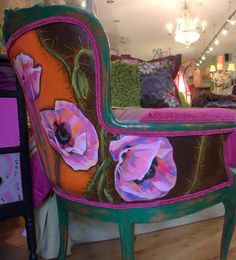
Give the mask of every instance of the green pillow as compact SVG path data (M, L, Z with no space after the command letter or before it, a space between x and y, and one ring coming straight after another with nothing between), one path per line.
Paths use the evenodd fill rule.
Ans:
M140 107L140 100L141 96L140 91L140 79L138 65L136 64L131 64L120 61L114 61L111 65L111 101L112 107L129 107L136 106Z

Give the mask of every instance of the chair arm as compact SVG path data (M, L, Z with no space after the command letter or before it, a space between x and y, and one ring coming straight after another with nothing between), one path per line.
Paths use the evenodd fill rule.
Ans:
M155 136L178 136L195 135L212 134L230 132L236 129L236 110L221 108L173 108L147 109L147 112L138 120L132 120L132 117L128 120L118 120L109 108L104 111L103 117L99 116L100 124L109 132L120 134Z

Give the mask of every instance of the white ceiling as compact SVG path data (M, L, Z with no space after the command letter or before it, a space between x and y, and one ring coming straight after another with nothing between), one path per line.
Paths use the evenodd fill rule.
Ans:
M165 26L169 21L175 24L180 13L181 4L184 0L114 0L114 4L108 4L106 0L94 0L98 11L97 15L104 27L109 39L111 47L117 49L121 53L128 53L135 57L149 60L153 58L153 49L170 49L172 54L182 53L184 59L195 59L199 57L214 35L225 22L226 18L230 16L229 4L229 0L189 0L191 3L190 8L193 15L198 17L202 20L207 20L207 25L206 32L202 34L199 41L193 44L188 48L181 44L175 42L173 36L169 36ZM220 43L211 54L215 56L224 53L236 53L236 26L229 26L229 35L219 37ZM236 0L231 0L231 14L236 8ZM118 19L118 23L113 22Z

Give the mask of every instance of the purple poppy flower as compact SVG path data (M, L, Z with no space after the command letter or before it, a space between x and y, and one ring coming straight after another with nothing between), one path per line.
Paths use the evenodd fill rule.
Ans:
M115 186L117 191L125 201L136 201L151 200L163 197L173 188L176 182L177 174L176 166L173 157L173 149L167 138L163 137L153 137L131 136L124 136L119 140L111 141L109 150L114 160L118 162L115 171Z
M75 170L87 170L93 166L97 164L98 158L98 151L99 143L97 133L94 127L91 123L75 105L75 104L65 101L55 101L55 110L45 110L40 112L41 117L43 126L45 130L50 143L56 151L58 151L62 156L65 162L69 165Z
M34 68L33 59L29 56L22 53L21 52L14 60L14 67L20 82L25 91L26 94L29 100L35 100L35 98L39 95L40 85L40 78L42 69L41 66L35 67Z

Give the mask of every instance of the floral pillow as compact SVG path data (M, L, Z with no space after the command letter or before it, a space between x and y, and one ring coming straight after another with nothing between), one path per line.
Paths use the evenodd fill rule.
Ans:
M161 69L164 68L168 69L169 74L171 75L174 80L179 70L181 63L181 61L182 55L180 54L177 55L173 55L164 57L149 61L146 63L154 65L157 69Z
M143 62L142 60L131 56L132 55L126 54L124 55L119 56L117 55L111 55L111 61L120 61L131 64L137 64Z
M180 66L181 62L181 55L179 54L177 55L160 58L139 64L140 75L141 93L141 101L140 103L141 107L149 108L156 107L175 107L180 106L180 100L178 95L178 91L174 81Z

